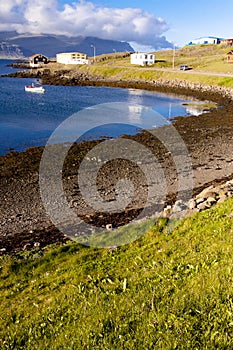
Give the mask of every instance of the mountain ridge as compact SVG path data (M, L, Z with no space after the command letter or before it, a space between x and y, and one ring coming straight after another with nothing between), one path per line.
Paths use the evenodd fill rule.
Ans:
M85 53L89 56L94 56L94 49L96 55L118 52L127 52L125 51L133 52L134 50L129 43L122 41L99 39L101 38L88 36L87 37L79 35L80 36L68 37L63 35L41 34L33 34L27 33L21 34L13 31L11 32L0 32L0 58L13 57L20 58L27 57L36 53L41 53L51 58L55 57L57 53L66 52L79 51Z

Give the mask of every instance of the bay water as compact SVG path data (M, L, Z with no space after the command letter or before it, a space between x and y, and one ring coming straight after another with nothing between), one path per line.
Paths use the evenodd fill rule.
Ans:
M36 81L36 79L15 78L11 78L0 76L0 156L10 151L22 151L30 147L45 145L50 136L53 132L62 122L75 113L95 105L106 103L123 102L131 105L149 107L168 120L176 116L185 116L189 115L187 107L182 104L188 101L183 98L150 91L131 89L103 87L73 86L56 86L44 85L45 89L45 93L41 94L25 92L24 86ZM90 130L88 137L98 138L101 134L108 137L117 137L123 134L133 134L142 129L148 129L153 128L155 123L151 118L143 117L138 123L136 119L134 125L129 125L128 120L123 123L116 124L116 123L111 124L111 116L109 116L109 124L101 128L101 130ZM7 65L13 61L7 60L0 60L0 75L10 73L15 70ZM86 123L85 128L88 129L88 118L81 123Z

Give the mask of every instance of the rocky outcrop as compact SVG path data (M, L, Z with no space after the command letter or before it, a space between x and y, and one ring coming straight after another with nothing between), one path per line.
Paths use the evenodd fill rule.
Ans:
M221 185L213 186L208 187L201 192L188 203L188 209L191 211L201 211L207 209L208 209L215 204L223 202L227 199L233 197L233 180L231 180Z
M170 205L166 206L162 214L163 217L172 218L180 218L189 216L194 214L194 213L203 211L211 208L212 206L223 202L229 198L233 198L233 179L219 185L212 185L206 188L199 193L191 199L190 199L188 203L184 203L182 200L176 201L173 206Z

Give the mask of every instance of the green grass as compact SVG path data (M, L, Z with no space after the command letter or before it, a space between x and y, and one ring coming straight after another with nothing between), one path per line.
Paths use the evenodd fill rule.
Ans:
M229 73L233 73L233 65L228 63L227 62L227 53L232 49L221 45L196 45L192 46L187 46L182 48L175 51L175 67L178 68L182 64L188 64L193 68L202 71ZM156 59L163 59L168 62L172 63L173 50L164 51L156 52Z
M128 80L147 81L151 81L160 79L165 80L185 80L190 82L207 84L208 85L216 85L220 86L233 87L233 77L213 76L210 75L192 74L192 71L186 72L182 72L176 71L172 72L168 71L161 71L151 68L145 68L143 69L135 67L122 68L112 67L113 68L98 66L96 67L90 67L88 71L92 74L103 76L106 78L114 78L120 80ZM83 67L82 66L83 70L87 67Z
M191 67L197 70L203 71L216 72L229 73L233 73L233 65L228 63L227 62L227 53L232 49L222 45L196 45L194 46L188 46L175 50L175 58L174 62L175 64L175 68L178 69L180 65L187 64ZM164 50L160 51L154 52L156 57L156 63L152 66L155 68L172 68L172 64L174 52L173 50ZM108 55L104 61L96 62L95 66L102 66L108 67L112 65L117 66L132 67L130 64L130 57L121 57L120 52L118 58L113 58L113 55ZM100 60L102 56L99 56Z
M106 249L89 248L73 242L62 246L53 246L41 251L25 252L12 257L8 256L1 257L0 294L1 302L0 325L0 349L31 349L35 350L56 349L165 349L233 349L233 263L232 218L233 200L229 200L220 205L179 222L172 232L166 228L166 220L160 220L144 235L136 241L113 251Z
M150 81L157 79L175 79L186 80L192 82L200 82L204 84L233 87L233 77L222 77L207 75L192 74L192 70L184 73L179 71L179 65L186 64L193 68L193 70L203 72L229 73L233 74L233 64L227 63L227 52L231 49L222 45L197 45L195 46L188 46L175 50L175 72L168 71L162 72L155 69L160 68L172 68L173 50L167 50L155 52L156 58L156 63L151 67L131 66L129 57L113 59L107 59L102 62L97 62L93 68L93 66L89 68L90 72L95 72L95 74L102 74L107 77L116 77L123 80L126 79L138 79ZM82 67L83 71L87 69L87 67ZM107 74L107 69L110 72Z
M97 56L94 64L80 66L72 65L65 65L54 63L50 64L49 68L53 71L60 69L67 69L73 71L85 72L107 78L119 80L133 80L152 81L157 79L170 80L177 79L192 82L198 82L209 85L213 85L229 87L233 88L233 77L216 76L196 74L193 74L194 71L198 72L213 73L229 73L233 74L233 64L227 63L227 53L231 48L220 45L198 45L194 46L188 46L175 50L175 69L172 71L174 50L166 50L155 52L156 58L156 62L153 66L147 67L136 66L130 64L129 54L124 53L120 53ZM186 64L194 69L184 72L179 71L179 65ZM165 71L159 71L162 67Z

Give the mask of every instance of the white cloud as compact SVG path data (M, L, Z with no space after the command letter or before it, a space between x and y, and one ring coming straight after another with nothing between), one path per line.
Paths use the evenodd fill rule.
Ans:
M57 0L8 0L0 5L0 30L16 30L20 33L32 33L61 34L72 36L82 35L85 36L94 36L105 39L109 39L133 42L143 45L149 45L154 46L159 42L162 44L166 43L166 39L161 40L161 35L169 29L167 24L162 18L157 18L153 15L138 8L114 8L100 7L91 2L82 0L69 4L65 4L63 8L59 10Z
M24 6L24 0L7 0L9 1L0 2L0 30L14 30L16 25L17 25L24 22L23 15L21 12Z

